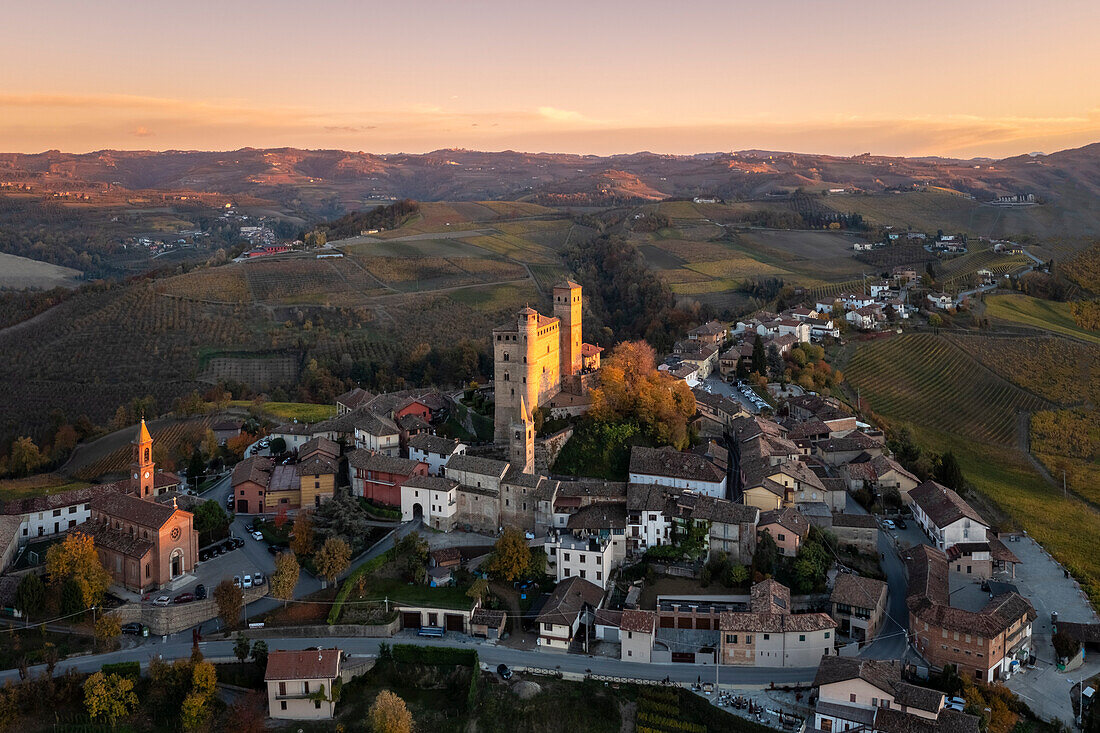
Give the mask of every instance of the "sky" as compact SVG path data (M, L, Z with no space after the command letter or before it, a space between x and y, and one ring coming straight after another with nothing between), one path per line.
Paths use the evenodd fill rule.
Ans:
M380 153L423 152L443 148L606 154L645 151L676 154L751 149L838 154L1002 156L1075 147L1100 140L1100 4L1094 0L786 0L669 2L653 0L378 2L345 0L143 0L38 0L6 3L0 30L0 151L15 152L266 147L336 148Z

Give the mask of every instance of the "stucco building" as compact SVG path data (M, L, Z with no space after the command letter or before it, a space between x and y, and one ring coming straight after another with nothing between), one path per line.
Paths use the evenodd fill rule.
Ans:
M274 650L269 653L264 679L267 689L269 717L276 719L297 720L320 720L333 718L335 703L332 693L333 685L340 676L341 659L342 653L338 648L298 651Z
M835 640L832 635L837 623L824 613L807 613L791 614L790 589L773 580L766 580L753 586L751 590L750 612L722 612L719 618L721 663L741 666L804 667L816 665L824 656L833 654Z

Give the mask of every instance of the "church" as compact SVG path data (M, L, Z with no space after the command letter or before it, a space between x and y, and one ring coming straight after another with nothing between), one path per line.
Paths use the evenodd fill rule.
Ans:
M119 490L98 493L90 502L90 518L75 529L92 537L101 562L111 575L114 582L130 590L141 593L156 590L169 585L194 570L198 555L198 534L194 528L193 514L177 507L174 497L170 505L156 501L156 473L152 456L152 439L143 418L134 443L134 459L131 465L132 479L119 483Z
M582 397L594 383L594 376L599 367L600 347L582 342L582 287L575 282L567 281L553 287L553 317L544 316L528 306L519 311L516 323L497 327L492 333L494 356L495 444L500 447L507 446L508 460L525 473L534 473L534 414L541 406L550 405L562 393Z

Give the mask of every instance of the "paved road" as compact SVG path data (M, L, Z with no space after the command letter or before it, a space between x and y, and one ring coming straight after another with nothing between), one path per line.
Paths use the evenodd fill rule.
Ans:
M879 550L883 557L881 564L887 578L888 592L886 617L875 640L861 651L860 657L874 659L900 659L905 655L907 648L907 635L908 611L905 601L907 586L906 573L893 539L887 531L882 529L879 534Z
M295 638L265 639L270 649L304 649L320 645L337 647L352 655L377 655L379 643L404 643L476 648L482 662L494 667L501 662L513 667L536 667L583 674L587 669L596 674L658 680L668 677L675 682L693 682L700 677L707 681L713 681L713 667L682 664L644 664L625 662L606 657L593 657L555 652L525 651L475 641L466 637L455 636L441 640L430 640L403 634L390 639L344 638ZM190 636L170 639L166 644L154 639L138 647L104 654L74 658L58 663L55 673L62 674L70 668L83 673L96 671L105 663L136 661L146 665L151 658L158 655L165 659L188 658L191 653ZM816 672L816 667L800 668L724 667L719 670L719 684L750 686L776 684L810 683ZM200 649L207 658L233 657L233 640L201 642ZM0 680L18 681L18 670L0 671ZM39 674L45 666L31 668L31 675Z

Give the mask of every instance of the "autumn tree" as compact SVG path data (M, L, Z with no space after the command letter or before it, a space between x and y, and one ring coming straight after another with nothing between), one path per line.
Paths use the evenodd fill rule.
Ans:
M38 447L30 437L22 436L13 443L10 451L9 466L11 473L16 476L25 476L34 472L43 462L43 458Z
M283 601L285 609L286 604L293 596L300 574L300 566L294 554L290 552L282 552L277 555L275 561L275 568L270 578L270 592L273 597Z
M213 594L216 605L218 609L218 614L226 628L232 628L239 622L243 607L243 592L231 581L227 579L221 581L216 587Z
M97 642L107 647L116 639L121 635L121 625L117 616L104 614L96 620L94 630L94 635Z
M80 598L84 608L89 608L100 604L111 581L111 576L99 560L92 537L82 532L72 532L66 536L63 542L52 545L47 552L46 567L51 583L63 583L69 579L80 591Z
M304 511L298 513L293 524L293 536L290 542L291 548L296 556L303 557L308 557L314 553L314 526L311 512Z
M105 674L101 671L93 674L84 682L85 707L89 716L95 720L102 721L113 727L117 720L127 715L137 706L138 702L133 680L113 673Z
M319 574L328 582L334 582L340 574L344 572L349 566L351 558L351 549L347 542L341 537L330 537L325 542L314 558L314 564Z
M466 595L476 602L483 601L488 593L488 580L484 578L476 578L467 591Z
M388 690L382 690L378 695L369 710L369 719L374 733L410 733L413 729L413 718L404 701L399 696Z
M508 581L514 581L525 576L529 572L531 561L531 553L523 534L519 530L512 528L507 528L495 544L494 551L486 563L486 570L495 577Z
M260 692L254 692L242 696L238 696L229 708L228 714L227 729L236 733L264 733L267 713L267 699L265 694Z

